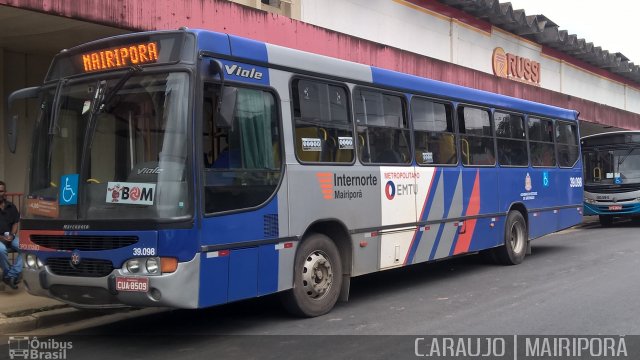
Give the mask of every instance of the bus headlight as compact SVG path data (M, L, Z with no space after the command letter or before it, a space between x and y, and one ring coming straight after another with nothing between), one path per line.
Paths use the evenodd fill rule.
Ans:
M41 268L44 267L44 263L39 259L41 258L36 258L36 262L37 268Z
M140 261L137 259L131 259L126 262L126 269L131 273L138 273L140 270Z
M585 202L590 204L594 204L597 202L593 199L585 198Z
M37 264L37 259L35 255L33 254L27 254L26 257L26 264L29 269L35 269Z
M158 259L156 258L148 258L146 262L146 269L149 274L154 274L158 273L159 269Z

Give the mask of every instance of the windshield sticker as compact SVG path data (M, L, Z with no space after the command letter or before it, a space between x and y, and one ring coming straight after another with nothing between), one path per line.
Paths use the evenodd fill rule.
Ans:
M320 138L303 138L301 139L302 143L302 147L303 151L315 151L319 152L322 151L322 142Z
M29 195L27 198L27 213L31 215L38 216L53 218L57 218L59 214L59 207L57 202L55 198L51 199L46 198L37 196Z
M70 174L61 176L59 196L59 205L76 205L78 198L78 182L79 174Z
M422 157L423 163L433 163L433 153L431 152L422 152Z
M338 137L339 149L353 150L353 138L351 137Z
M118 182L108 182L107 188L106 199L107 203L131 204L142 205L153 205L156 184L140 183Z

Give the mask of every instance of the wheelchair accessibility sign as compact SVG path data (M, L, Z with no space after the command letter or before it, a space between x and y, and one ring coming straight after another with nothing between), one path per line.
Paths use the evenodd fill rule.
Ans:
M61 176L60 186L59 203L61 205L76 205L78 198L78 184L79 174L70 174Z

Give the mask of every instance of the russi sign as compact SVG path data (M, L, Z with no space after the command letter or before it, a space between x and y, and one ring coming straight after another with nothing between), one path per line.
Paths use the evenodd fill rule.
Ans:
M505 52L503 48L498 47L493 50L492 63L493 73L498 76L526 83L537 86L540 84L540 63L526 58Z

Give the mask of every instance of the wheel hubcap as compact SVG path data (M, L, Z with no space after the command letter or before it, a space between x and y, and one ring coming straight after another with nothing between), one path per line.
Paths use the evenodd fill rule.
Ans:
M303 286L306 294L313 299L318 299L326 295L331 286L333 278L333 274L332 267L327 255L321 251L315 251L308 255L303 266L302 273Z
M514 253L518 254L522 252L525 244L524 234L524 230L523 225L519 222L514 222L511 227L510 236L510 244L512 249Z

